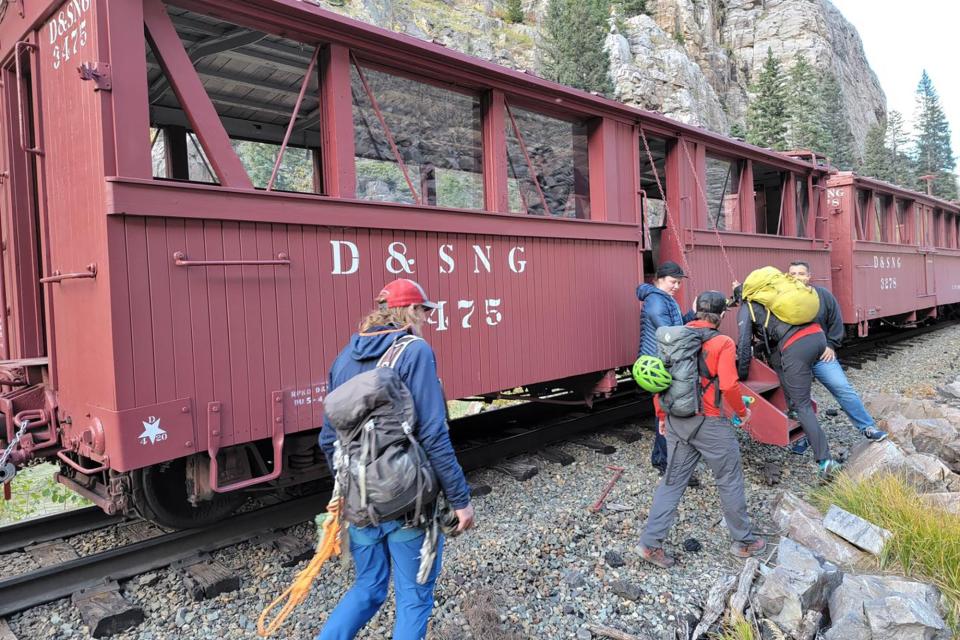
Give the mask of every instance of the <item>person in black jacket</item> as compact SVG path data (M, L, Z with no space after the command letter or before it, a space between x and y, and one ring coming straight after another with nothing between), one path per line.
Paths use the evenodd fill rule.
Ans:
M859 396L848 380L836 356L836 351L841 346L844 336L844 326L838 302L830 291L822 287L811 285L820 298L820 308L816 321L826 334L827 346L813 367L813 375L832 394L855 427L869 440L882 441L888 434L878 428L863 404ZM811 272L809 263L799 260L790 263L788 275L809 286ZM801 453L806 449L802 446L793 450Z
M806 437L813 449L821 477L827 477L839 470L839 464L832 458L827 438L817 419L813 406L811 392L814 365L826 348L826 338L820 325L815 322L797 326L783 322L758 302L744 300L738 315L739 338L737 348L738 375L741 380L747 380L755 342L758 350L762 351L768 362L777 372L789 406L794 410Z

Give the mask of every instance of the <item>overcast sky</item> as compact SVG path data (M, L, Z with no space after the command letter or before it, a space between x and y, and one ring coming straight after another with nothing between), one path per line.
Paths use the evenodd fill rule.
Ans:
M960 78L958 78L956 50L960 20L960 1L951 0L831 0L858 31L863 42L866 55L886 95L888 110L899 110L911 124L915 115L915 91L923 70L926 69L933 83L950 126L955 156L960 156Z

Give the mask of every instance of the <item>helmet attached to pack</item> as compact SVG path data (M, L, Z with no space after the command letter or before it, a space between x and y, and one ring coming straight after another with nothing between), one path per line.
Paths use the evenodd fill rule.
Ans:
M654 356L648 355L642 355L637 359L632 368L632 375L639 386L650 393L658 393L663 391L669 387L672 381L672 376L666 369L664 362L660 359Z

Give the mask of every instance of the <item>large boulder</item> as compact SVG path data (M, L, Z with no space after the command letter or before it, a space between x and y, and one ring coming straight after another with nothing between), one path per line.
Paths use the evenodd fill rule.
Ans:
M764 577L758 588L757 600L765 615L777 624L792 637L800 637L803 633L805 611L822 611L826 606L831 591L839 583L840 573L836 566L819 558L812 550L788 538L782 538L779 544L776 567Z
M821 557L832 563L846 567L870 565L870 556L827 530L824 525L822 516L816 508L789 492L784 492L777 501L774 510L774 516L784 535L807 547Z
M832 626L824 635L825 640L848 640L852 639L875 640L940 640L949 637L947 627L939 611L940 592L931 585L894 576L859 575L845 574L829 598L829 610Z
M922 494L921 497L927 504L934 508L940 509L949 513L960 515L960 492L942 492L938 493L932 493Z
M846 475L855 480L863 480L882 473L904 476L921 491L949 491L960 490L960 477L938 458L930 454L905 452L895 442L885 440L881 442L862 441L853 447L845 469Z
M885 544L892 536L891 532L836 506L832 505L827 512L823 521L826 529L835 534L859 548L879 556Z

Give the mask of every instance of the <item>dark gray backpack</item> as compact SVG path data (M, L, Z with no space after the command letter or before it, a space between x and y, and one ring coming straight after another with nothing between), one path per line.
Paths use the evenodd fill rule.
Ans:
M407 346L420 338L406 335L396 340L383 355L375 368L357 375L335 389L325 399L323 410L338 436L336 466L337 481L345 498L344 518L356 526L378 525L382 522L407 517L412 524L419 525L428 505L436 499L439 490L437 479L425 453L414 435L417 418L412 396L393 367Z
M706 328L693 328L685 326L659 327L656 332L659 355L672 378L670 386L659 394L660 405L668 415L680 418L690 418L702 413L702 399L705 388L713 384L716 395L716 404L720 407L720 395L719 384L715 376L710 376L702 349L703 343L720 334L717 330ZM702 384L702 377L708 380L706 385Z

